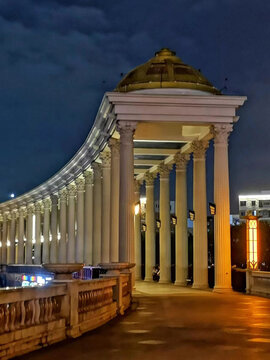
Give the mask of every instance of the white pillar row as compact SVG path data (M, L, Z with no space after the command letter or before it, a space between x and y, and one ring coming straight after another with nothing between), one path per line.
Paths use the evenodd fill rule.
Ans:
M155 239L156 235L155 226L155 219L154 196L154 177L153 173L145 172L146 192L146 221L145 244L145 281L153 281L153 268L155 265Z
M43 234L44 240L43 245L42 262L46 264L47 263L49 263L50 259L50 210L51 202L50 198L47 198L43 200L44 211L44 215Z
M229 182L228 150L228 137L232 129L232 124L216 124L214 130L215 134L214 143L214 201L216 205L216 214L214 220L214 239L215 261L215 284L214 289L215 291L222 290L231 290L231 248L230 225L230 205Z
M135 261L134 240L134 157L133 138L137 123L135 122L118 121L118 131L120 134L120 198L119 221L119 262L129 262L133 263Z
M175 273L175 285L186 286L187 282L188 272L188 243L187 220L187 189L186 172L187 162L189 161L190 155L188 154L182 154L179 152L174 156L174 161L176 165L175 204L175 213L177 220L175 228L175 264L176 268Z
M160 283L167 283L171 282L171 240L170 217L170 197L169 182L170 166L163 163L159 166L158 171L160 175L160 221L161 222L160 233Z
M32 264L32 256L33 236L33 216L34 208L33 204L28 204L27 207L27 229L26 234L25 253L25 260L26 264Z
M208 249L207 226L207 211L206 188L206 177L205 156L205 152L208 146L208 141L204 141L194 140L191 146L193 153L193 209L195 213L195 218L193 230L193 288L200 289L208 288Z
M109 145L111 152L111 197L110 210L111 214L110 219L111 217L110 224L110 262L119 262L119 207L120 173L120 145L119 140L112 138L109 141Z
M109 152L107 151L100 154L102 162L102 216L101 239L101 263L109 263L110 259L110 224L111 220L110 213L110 198L111 190L110 192L111 182L111 157Z
M50 252L50 263L57 263L58 261L58 211L58 196L56 195L51 195L51 233Z
M77 178L75 182L76 183L77 193L77 226L76 247L76 255L75 259L77 263L83 263L84 261L84 201L85 183L84 178Z
M7 263L9 263L9 257L10 245L9 247L10 243L10 234L11 220L10 222L11 218L11 214L9 210L7 220Z
M3 215L3 224L2 241L2 264L7 264L7 226L8 216L6 212Z
M17 209L13 209L11 212L11 216L10 231L10 241L9 252L9 256L8 263L11 264L15 264L15 243L16 229L16 225Z
M102 207L102 190L101 169L101 165L97 163L93 163L92 166L94 172L93 189L93 265L95 266L101 262L101 225L102 211L101 213Z
M93 249L93 175L91 171L85 171L84 173L85 185L85 202L84 225L84 263L87 265L92 265L93 261L92 253Z
M75 243L75 202L76 190L76 186L72 184L69 184L67 188L68 190L68 233L67 254L67 262L70 263L75 263L76 261L76 256L75 250L76 252Z
M25 230L24 221L25 213L25 209L24 207L20 207L19 210L19 215L18 234L18 250L17 255L18 253L17 259L17 263L20 264L24 264L24 238Z
M64 188L59 191L60 209L60 219L59 223L60 237L59 243L58 260L59 263L66 263L67 261L67 192L66 188Z
M34 256L34 264L41 264L41 203L39 202L38 201L35 205L35 235Z
M141 185L140 182L135 180L134 182L135 202L136 206L139 205L139 207L137 213L135 211L134 227L134 231L135 251L135 261L136 265L135 272L135 279L137 280L141 280L141 219L140 198L140 189Z

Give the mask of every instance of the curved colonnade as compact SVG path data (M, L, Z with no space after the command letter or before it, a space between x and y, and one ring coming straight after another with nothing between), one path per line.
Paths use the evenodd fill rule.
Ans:
M171 265L170 200L170 184L169 177L172 166L176 166L175 212L176 220L176 285L186 285L188 261L187 246L187 194L186 165L193 154L193 208L195 215L193 234L193 288L204 288L208 286L207 221L206 177L205 154L210 140L214 140L214 201L216 205L215 229L215 289L231 289L228 148L228 137L238 119L235 112L247 98L238 96L224 96L203 77L200 72L185 64L168 49L162 49L156 56L129 73L117 86L116 91L105 93L92 128L84 144L67 165L45 183L25 194L0 205L1 246L0 257L2 264L77 263L89 265L113 262L133 262L137 264L136 277L140 279L141 251L141 226L140 211L134 213L134 205L140 202L140 185L144 180L146 185L146 211L145 280L152 280L152 269L155 264L155 232L154 179L158 174L160 181L159 217L160 223L159 239L161 282L169 282Z

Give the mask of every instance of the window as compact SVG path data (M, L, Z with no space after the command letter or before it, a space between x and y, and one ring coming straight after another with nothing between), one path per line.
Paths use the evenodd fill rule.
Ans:
M263 207L263 201L261 200L259 200L259 207Z
M241 216L245 216L245 211L241 211L240 214Z
M246 206L246 201L240 201L240 206Z
M256 206L256 201L252 201L251 204L252 206Z

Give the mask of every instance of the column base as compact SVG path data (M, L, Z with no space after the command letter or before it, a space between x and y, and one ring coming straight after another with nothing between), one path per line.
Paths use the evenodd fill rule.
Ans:
M161 284L171 284L171 280L164 280L160 279L158 283Z
M217 287L215 286L213 290L213 292L220 293L222 293L231 294L235 292L233 290L232 287L223 287L217 286Z
M187 283L186 282L176 281L175 280L174 285L177 286L186 287L187 285Z
M153 282L153 278L151 277L145 277L144 280L146 282Z
M192 287L193 289L200 290L207 290L209 289L209 285L207 284L193 284Z

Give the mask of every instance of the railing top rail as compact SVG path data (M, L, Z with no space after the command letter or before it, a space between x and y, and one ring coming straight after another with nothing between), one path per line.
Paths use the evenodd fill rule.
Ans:
M80 280L78 281L78 285L79 291L83 291L101 289L107 287L116 286L117 284L117 278L113 277L111 278L96 279L90 280Z
M41 287L25 288L22 287L20 288L0 289L0 305L3 304L15 302L20 301L25 301L42 298L63 295L67 294L67 289L66 284L55 284L46 286Z

